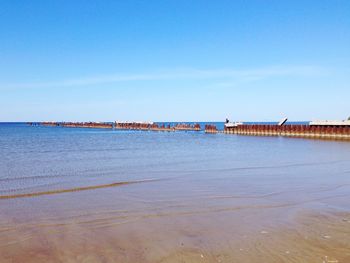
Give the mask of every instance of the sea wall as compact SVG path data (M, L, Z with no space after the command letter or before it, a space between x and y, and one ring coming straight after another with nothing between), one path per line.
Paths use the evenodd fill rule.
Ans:
M240 125L236 127L225 128L223 133L230 134L248 135L259 136L281 136L296 137L313 138L336 139L350 139L350 127L332 126L321 126L299 125L285 125L281 126L275 125Z
M43 126L54 126L61 127L80 128L100 128L109 129L113 128L113 124L111 123L92 122L43 122L39 124Z
M126 130L140 130L161 131L166 131L170 132L179 131L199 131L201 130L201 126L199 124L195 124L191 125L192 124L186 124L182 123L172 126L169 124L146 123L140 123L134 122L136 123L115 123L115 129Z
M214 125L205 125L205 133L208 133L213 134L218 133L218 130L216 126Z
M179 131L201 131L201 126L198 124L192 124L180 123L172 126L169 124L146 123L136 122L119 122L113 123L91 122L42 122L38 124L43 126L58 127L82 128L99 128L112 129L112 128L120 130L139 130L162 131L166 131L170 132ZM30 125L34 126L34 123L27 123Z
M335 126L331 125L327 126L297 125L265 125L259 124L239 125L235 127L225 127L223 131L219 131L215 125L211 125L207 124L204 128L205 133L214 134L223 132L225 134L249 135L254 136L278 136L299 137L308 138L329 139L350 140L350 126ZM190 124L182 123L174 125L167 124L151 123L129 122L104 123L100 122L43 122L38 125L47 126L53 126L77 128L102 128L107 129L130 130L159 131L175 132L176 131L201 131L201 126L198 124ZM39 124L36 123L28 123L35 126Z

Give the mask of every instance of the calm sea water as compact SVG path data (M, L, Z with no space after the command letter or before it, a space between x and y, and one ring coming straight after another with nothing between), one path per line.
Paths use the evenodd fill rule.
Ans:
M270 194L283 191L286 195L298 193L302 196L320 193L328 189L336 189L340 193L350 190L347 186L350 182L350 143L344 142L311 140L271 137L256 137L219 134L210 135L199 132L177 132L173 133L161 132L123 131L96 129L41 127L32 127L25 124L0 124L0 195L8 195L65 189L114 183L154 179L159 180L170 180L175 183L186 180L188 188L201 184L218 193L232 194L232 189L238 194Z

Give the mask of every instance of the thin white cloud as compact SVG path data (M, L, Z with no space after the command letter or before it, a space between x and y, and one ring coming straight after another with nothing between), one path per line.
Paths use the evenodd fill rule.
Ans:
M159 80L175 80L198 79L217 79L237 81L250 81L280 76L313 76L327 73L329 71L324 68L313 66L280 66L276 67L271 67L252 69L181 69L162 71L158 71L139 74L118 74L100 75L89 77L78 78L46 82L28 83L16 83L0 84L0 87L7 88L42 88L65 87L71 87L86 86L102 84L109 84L123 82Z

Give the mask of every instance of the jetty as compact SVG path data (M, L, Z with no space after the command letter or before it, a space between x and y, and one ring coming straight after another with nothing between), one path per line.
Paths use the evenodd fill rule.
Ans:
M207 124L206 126L205 124L205 133L214 134L218 133L219 132L216 126L216 125Z
M39 126L37 125L52 127L80 128L92 128L126 130L132 130L155 131L164 131L168 132L183 131L201 131L201 127L200 124L177 123L171 124L148 122L120 122L115 122L48 122L34 123L28 123L29 125L34 126Z
M100 128L109 129L113 128L113 124L112 123L102 122L42 122L39 124L43 126L60 127L81 128Z
M123 130L146 131L172 132L181 131L196 131L194 132L204 131L207 134L216 134L218 133L253 136L277 136L294 137L320 139L345 140L350 140L350 120L344 121L313 121L306 124L287 124L287 118L285 118L278 123L274 124L246 124L242 122L229 122L227 119L223 130L219 130L216 125L210 124L206 124L203 131L202 129L200 124L178 123L165 123L143 122L124 122L120 121L110 122L54 122L28 123L29 125L36 126L62 127L73 128L89 128L108 129Z
M171 125L171 124L148 122L116 122L115 125L115 129L124 130L140 130L161 131L165 131L169 132L180 131L201 131L201 126L198 124L193 124L179 123Z
M275 136L298 137L306 138L325 139L329 139L350 140L350 121L319 121L311 122L305 125L299 124L285 124L286 120L275 125L255 124L228 125L226 124L223 132L226 134L249 135L252 136Z

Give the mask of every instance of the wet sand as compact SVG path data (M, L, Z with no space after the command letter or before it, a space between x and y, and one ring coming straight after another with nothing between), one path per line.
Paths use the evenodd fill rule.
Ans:
M348 201L348 196L338 195L338 197L325 199L328 208L321 211L314 206L309 207L305 201L299 203L281 198L283 194L275 194L259 196L245 196L210 195L207 189L199 188L193 190L198 193L205 193L196 199L185 187L182 193L185 198L173 199L171 190L168 196L156 192L154 187L169 187L171 180L164 182L152 182L142 185L121 185L113 188L35 197L1 200L2 213L0 217L0 248L1 262L277 262L350 262L350 214L331 207ZM316 200L309 200L312 204ZM139 198L143 195L148 198Z

